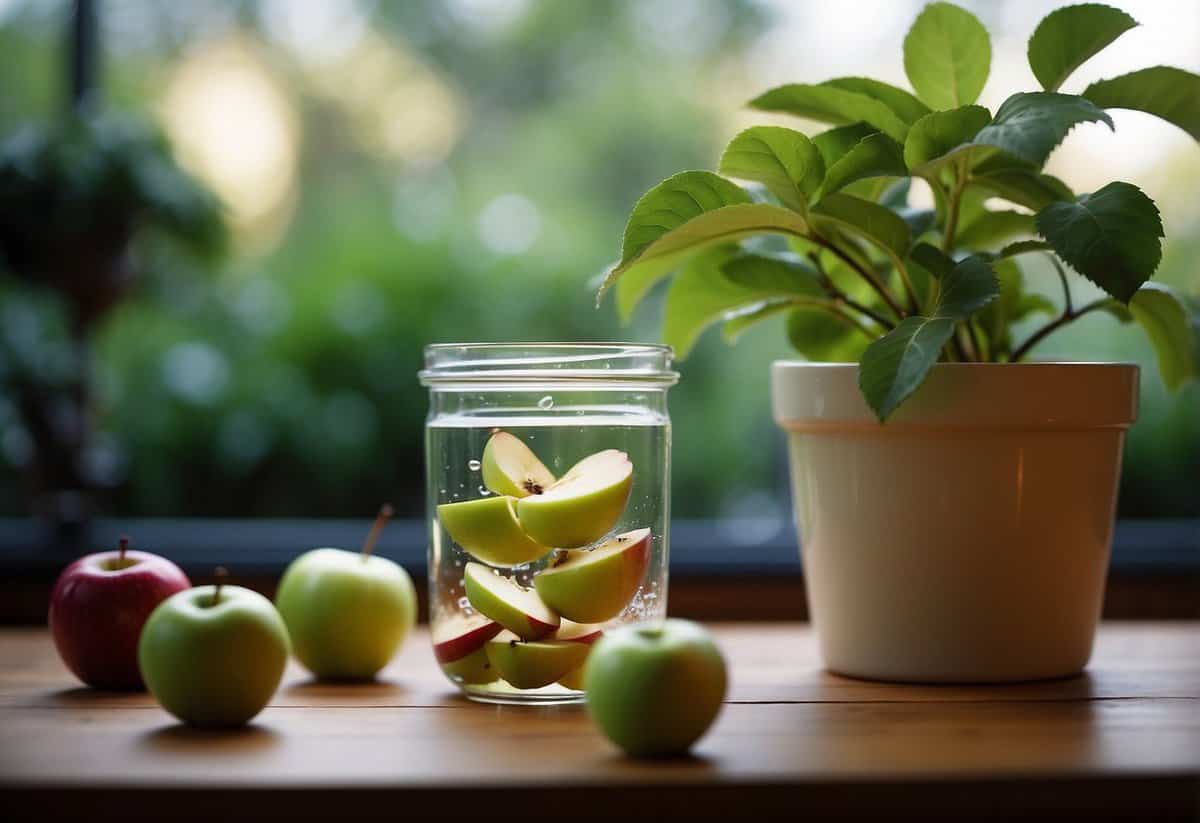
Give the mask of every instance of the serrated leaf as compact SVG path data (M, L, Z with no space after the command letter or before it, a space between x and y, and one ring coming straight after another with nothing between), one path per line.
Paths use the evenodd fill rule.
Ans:
M824 162L825 168L829 168L863 139L880 131L864 123L856 123L845 126L841 126L816 134L811 138L821 155Z
M1090 101L1080 96L1046 92L1015 93L1001 105L991 123L983 128L975 137L974 144L994 146L1005 152L1040 168L1053 150L1075 125L1086 122L1102 122L1113 128L1112 118Z
M987 31L975 16L963 9L948 3L938 2L926 6L910 29L904 41L904 67L910 83L920 99L934 109L943 110L974 103L985 85L990 67L991 49Z
M940 280L949 276L954 269L956 264L953 259L929 243L917 243L910 253L910 258L920 265L934 277Z
M819 121L834 124L852 124L861 121L888 135L898 142L903 142L909 126L884 103L864 94L826 85L789 84L768 91L751 101L748 106L765 111L784 112Z
M915 123L910 131L904 147L904 159L909 169L921 176L928 176L950 160L953 151L969 149L972 139L991 121L991 113L982 106L968 105L950 110L931 113Z
M1033 240L1021 240L1008 244L998 251L992 258L999 259L1009 258L1032 252L1049 251L1053 248L1050 244L1043 241Z
M1083 92L1083 96L1102 108L1132 109L1152 114L1183 129L1196 140L1200 141L1200 76L1174 67L1158 66L1144 69L1092 84Z
M884 206L839 192L826 195L812 210L811 219L819 226L832 224L865 238L881 248L886 253L895 260L903 259L909 247L911 238L909 227L897 214Z
M831 311L814 307L798 307L789 313L787 327L789 341L795 350L812 362L843 362L857 360L871 341L869 337L853 323Z
M903 320L892 330L868 346L863 355L859 371L859 386L865 398L881 422L886 420L898 406L918 388L938 359L943 346L951 339L956 323L982 308L997 296L1000 287L988 262L981 256L971 256L958 263L953 270L941 278L941 293L932 316L911 316Z
M955 239L955 246L978 251L994 249L1014 236L1032 234L1035 228L1033 215L1011 210L987 210L961 228Z
M816 195L816 200L853 182L864 178L906 176L907 172L901 146L885 134L874 134L864 138L847 152L827 170Z
M1159 370L1165 385L1170 389L1176 389L1185 381L1200 374L1200 365L1197 361L1193 328L1187 307L1171 289L1159 283L1147 283L1132 296L1128 307L1134 318L1146 332L1156 352Z
M989 173L973 173L972 182L987 189L995 195L1009 201L1037 211L1054 202L1074 200L1075 196L1068 186L1056 177L1029 169L1004 169Z
M884 82L869 78L859 77L843 77L826 81L820 85L831 86L873 97L883 103L904 121L910 125L929 113L931 109L909 92Z
M1134 19L1123 11L1105 5L1089 3L1064 7L1051 12L1038 25L1028 43L1028 59L1030 67L1045 91L1054 92L1074 70L1114 41L1123 33L1138 25Z
M727 145L719 164L719 172L730 177L762 183L787 207L803 212L807 207L808 201L816 191L825 173L824 164L818 150L806 136L794 130L776 126L755 126L742 131Z
M1161 258L1162 225L1158 210L1152 200L1131 183L1113 182L1090 194L1081 195L1074 203L1053 203L1036 215L1037 230L1053 247L1059 257L1111 295L1127 303L1153 273Z

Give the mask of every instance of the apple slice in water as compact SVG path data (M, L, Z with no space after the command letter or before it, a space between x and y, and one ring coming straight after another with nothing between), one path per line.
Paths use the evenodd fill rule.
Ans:
M555 482L555 477L528 447L525 443L510 433L497 430L488 441L485 446L481 462L481 471L484 484L492 493L520 498L541 493Z
M641 529L616 536L592 550L573 550L559 552L554 561L534 578L535 587L543 602L567 619L580 623L599 623L617 616L625 607L641 585L649 562L651 534L649 529Z
M442 664L450 663L461 659L482 648L484 644L502 631L502 626L482 615L472 616L462 616L457 615L437 622L432 633L433 650L436 660Z
M499 575L491 569L479 563L471 562L466 565L464 572L464 587L471 606L482 614L498 623L522 639L535 640L555 631L560 626L560 617L543 603L536 591L523 588L511 580Z
M477 559L494 566L514 566L534 561L544 556L550 549L529 537L519 524L514 506L516 498L508 496L491 496L468 501L444 504L437 506L438 520L453 540Z
M633 467L626 453L611 449L596 453L578 462L561 478L541 493L521 498L517 502L517 513L521 526L532 539L546 546L574 548L587 545L601 538L613 528L622 515L631 489Z
M495 682L499 679L499 675L487 655L486 648L480 647L466 656L450 662L441 664L442 671L452 679L464 685L483 685Z
M587 644L560 640L549 640L522 642L515 634L503 633L487 643L486 649L489 660L501 678L516 688L523 689L539 688L555 682L582 665L591 650Z
M567 640L591 645L603 635L603 627L598 624L589 624L577 623L568 619L561 619L559 628L552 637L556 640Z

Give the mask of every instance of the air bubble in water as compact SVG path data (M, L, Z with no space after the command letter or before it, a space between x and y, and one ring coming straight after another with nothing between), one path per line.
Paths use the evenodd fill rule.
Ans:
M485 486L481 485L478 488L479 494L483 496L487 496L491 493Z
M554 399L550 396L545 396L538 401L537 406L543 410L548 410L552 408L554 404Z
M473 471L477 471L481 469L481 464L479 460L471 459L467 465L469 470Z
M464 596L459 598L457 602L458 606L462 609L466 609L470 608L470 603L467 597Z

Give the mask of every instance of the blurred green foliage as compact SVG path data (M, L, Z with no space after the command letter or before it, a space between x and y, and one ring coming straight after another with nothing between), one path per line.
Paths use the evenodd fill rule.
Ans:
M423 512L422 428L427 401L415 378L424 344L451 340L656 340L661 293L628 329L619 327L612 306L594 309L593 277L616 258L625 213L643 190L681 167L710 168L729 133L724 102L710 104L701 90L717 86L727 58L744 53L770 22L760 5L746 0L704 3L705 35L667 30L648 40L647 3L519 2L520 16L503 26L473 28L447 10L489 3L383 2L371 7L370 31L431 67L452 89L467 115L451 154L432 165L408 162L359 139L343 108L313 87L316 74L267 31L267 2L177 4L162 0L119 3L123 35L106 30L105 94L112 103L157 112L174 67L210 41L235 36L261 56L295 112L300 138L295 197L280 234L260 244L247 239L219 271L202 271L146 250L147 286L108 317L96 346L102 429L88 456L89 471L110 490L106 508L119 514L149 516L368 516L387 498L408 516ZM729 348L710 334L682 365L683 380L670 396L674 430L674 512L680 516L781 514L787 508L784 454L768 408L768 362L788 353L780 327L768 322ZM1200 426L1196 388L1167 398L1147 368L1142 422L1131 434L1121 512L1128 516L1199 515ZM66 2L23 5L0 29L6 68L0 98L0 133L30 118L51 118L61 107L61 28ZM62 328L52 305L3 279L0 304L0 357L14 345L53 353ZM1058 343L1060 355L1150 359L1138 336L1099 318ZM0 515L21 514L19 463L28 448L11 400L0 396ZM536 235L519 253L495 248L482 217L498 203L534 206ZM1190 265L1187 255L1169 248L1166 267Z

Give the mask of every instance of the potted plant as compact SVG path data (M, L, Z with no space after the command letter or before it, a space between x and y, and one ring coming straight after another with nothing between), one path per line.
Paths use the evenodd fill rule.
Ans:
M754 126L735 136L722 155L717 173L688 170L654 187L637 202L626 227L621 260L607 273L600 294L612 287L624 319L657 281L674 274L665 302L664 337L684 355L704 327L721 320L728 338L766 317L786 313L789 339L810 362L777 362L773 368L774 413L789 436L793 491L812 619L829 669L861 677L916 681L1009 681L1070 675L1086 665L1101 607L1124 432L1135 418L1137 371L1134 365L1025 362L1040 341L1080 317L1101 310L1143 326L1155 347L1164 380L1172 388L1197 373L1189 307L1168 288L1148 281L1159 263L1163 231L1155 203L1132 184L1116 181L1083 195L1041 169L1047 157L1077 123L1113 124L1107 109L1139 109L1176 124L1200 140L1200 76L1160 65L1094 83L1076 95L1058 90L1072 71L1137 23L1122 11L1095 4L1064 7L1043 19L1029 40L1029 64L1043 89L1014 93L994 113L975 103L990 70L990 36L974 15L954 5L936 2L923 9L904 40L904 66L915 93L859 76L772 88L749 105L834 125L812 137L778 126ZM1062 283L1063 306L1026 291L1019 260L1046 255ZM1096 300L1080 301L1075 272L1104 290ZM910 185L932 192L933 209L909 205ZM1041 316L1037 330L1018 340L1013 325Z
M214 197L175 163L166 139L154 126L132 115L94 112L82 106L51 124L27 124L0 142L0 284L9 299L20 299L23 312L39 312L52 345L0 345L0 386L16 405L34 446L23 477L31 510L69 529L88 518L91 484L84 469L92 409L88 344L99 323L134 286L139 272L150 260L163 265L162 249L210 258L223 248L224 228L220 205ZM46 357L51 348L66 356Z

